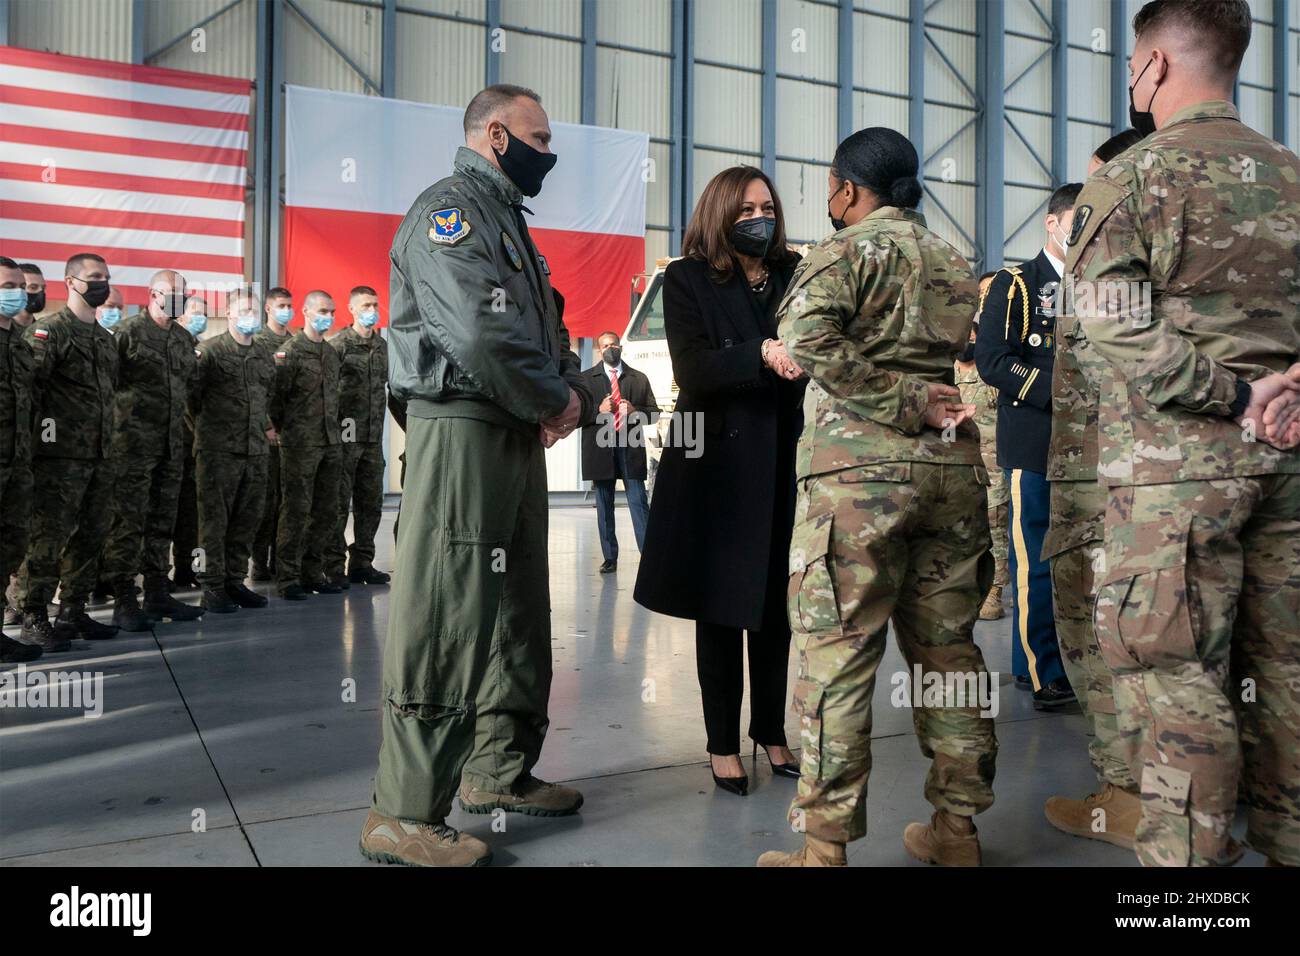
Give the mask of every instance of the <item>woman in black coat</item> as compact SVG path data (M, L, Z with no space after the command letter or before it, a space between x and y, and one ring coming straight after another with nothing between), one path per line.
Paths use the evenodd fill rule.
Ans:
M634 597L651 610L696 621L697 662L713 776L719 787L743 795L749 782L738 754L744 673L742 632L747 632L751 694L749 736L765 749L776 774L798 778L798 767L786 745L784 724L790 632L786 614L786 592L795 490L795 450L802 426L801 406L805 379L777 338L776 311L799 258L786 249L781 208L772 183L759 169L740 165L720 172L704 189L683 240L683 258L668 265L663 281L665 328L679 395L658 473Z

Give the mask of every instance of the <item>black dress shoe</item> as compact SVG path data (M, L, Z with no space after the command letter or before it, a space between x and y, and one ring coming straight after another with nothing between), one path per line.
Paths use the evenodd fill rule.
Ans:
M769 762L773 775L783 777L797 779L801 778L801 769L799 763L781 764L775 763L772 759L770 753L764 744L764 750ZM755 741L752 755L752 759L756 759L757 750L760 745Z
M310 592L300 585L294 584L287 587L280 593L280 597L285 600L294 601L300 601L307 600L310 596Z
M225 591L226 596L240 607L247 609L256 609L265 608L269 603L266 597L251 590L241 583L226 586Z
M1055 710L1076 701L1076 696L1068 681L1065 677L1059 677L1033 693L1033 705L1035 710L1050 711Z
M746 797L749 780L747 776L735 777L721 777L712 770L712 761L710 756L710 767L714 782L717 787L727 792Z
M598 571L603 574L615 572L617 568L617 561L613 559L603 562Z
M205 589L201 597L201 605L208 611L219 614L232 613L238 610L239 605L229 597L224 590L210 589Z
M1020 690L1032 690L1032 683L1031 678L1027 675L1015 675L1014 680L1015 687Z

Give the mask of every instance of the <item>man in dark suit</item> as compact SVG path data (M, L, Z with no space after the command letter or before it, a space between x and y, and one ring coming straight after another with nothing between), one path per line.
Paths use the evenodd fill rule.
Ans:
M982 300L975 353L978 372L985 383L998 389L997 462L1006 474L1011 499L1009 556L1014 608L1013 621L1012 666L1018 685L1034 691L1034 708L1051 711L1076 699L1064 672L1054 622L1049 564L1040 557L1049 519L1049 488L1046 475L1051 426L1051 397L1058 294L1075 201L1082 185L1064 184L1051 195L1044 221L1046 243L1036 258L1016 267L999 269Z
M600 568L601 574L616 571L618 552L614 514L616 480L622 478L631 514L639 551L642 546L649 509L645 489L647 469L643 427L657 421L658 407L649 380L645 375L622 362L620 337L610 330L599 336L596 344L603 361L585 371L594 400L599 400L598 413L582 429L582 477L593 482L597 498L598 527L604 561Z

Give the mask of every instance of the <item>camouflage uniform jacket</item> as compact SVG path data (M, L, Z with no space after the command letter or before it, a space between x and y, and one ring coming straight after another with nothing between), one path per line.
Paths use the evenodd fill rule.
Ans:
M329 344L338 352L341 360L339 396L339 414L341 423L351 420L354 424L353 441L360 443L377 443L382 441L386 413L388 362L387 344L376 328L365 338L350 326L329 340Z
M241 345L228 333L203 341L199 349L198 371L191 401L195 424L195 449L252 456L267 455L269 446L265 431L271 427L269 404L276 371L271 353L256 341L248 346Z
M951 436L926 426L924 420L929 383L954 385L953 362L969 338L979 291L967 261L951 246L927 228L919 212L882 206L857 223L819 242L799 264L779 308L779 334L790 356L812 378L805 397L805 425L797 456L797 475L803 477L877 463L918 462L982 465L977 427L966 422Z
M0 330L0 464L29 462L31 454L33 392L35 357L33 351L23 336L23 330L14 323L6 330Z
M115 402L113 451L116 456L167 456L185 454L185 416L190 387L197 364L194 337L176 321L161 329L145 311L123 320L114 339L119 359L119 384Z
M339 390L340 362L338 352L325 341L313 341L305 333L292 336L274 355L276 374L270 405L270 415L279 433L280 447L304 446L314 447L340 444L339 414Z
M114 338L96 322L82 322L67 307L46 318L33 322L24 333L25 340L35 354L35 456L83 459L107 459L111 453L113 436L114 394L118 373L118 357Z
M1167 125L1093 175L1077 201L1066 270L1072 274L1069 333L1060 338L1100 396L1098 475L1109 487L1300 471L1300 453L1279 451L1261 441L1251 441L1228 415L1239 382L1285 370L1300 357L1300 161L1291 151L1244 126L1230 103L1208 101L1177 112Z

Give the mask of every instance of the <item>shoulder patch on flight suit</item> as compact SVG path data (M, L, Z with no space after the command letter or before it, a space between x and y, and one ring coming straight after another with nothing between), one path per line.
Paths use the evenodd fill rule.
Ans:
M501 234L503 245L513 267L517 271L522 271L523 267L523 260L517 247L513 240L508 233L503 230Z
M469 235L471 230L470 224L466 220L462 211L459 207L449 207L433 211L429 218L433 224L428 232L428 236L431 241L438 244L455 245Z

